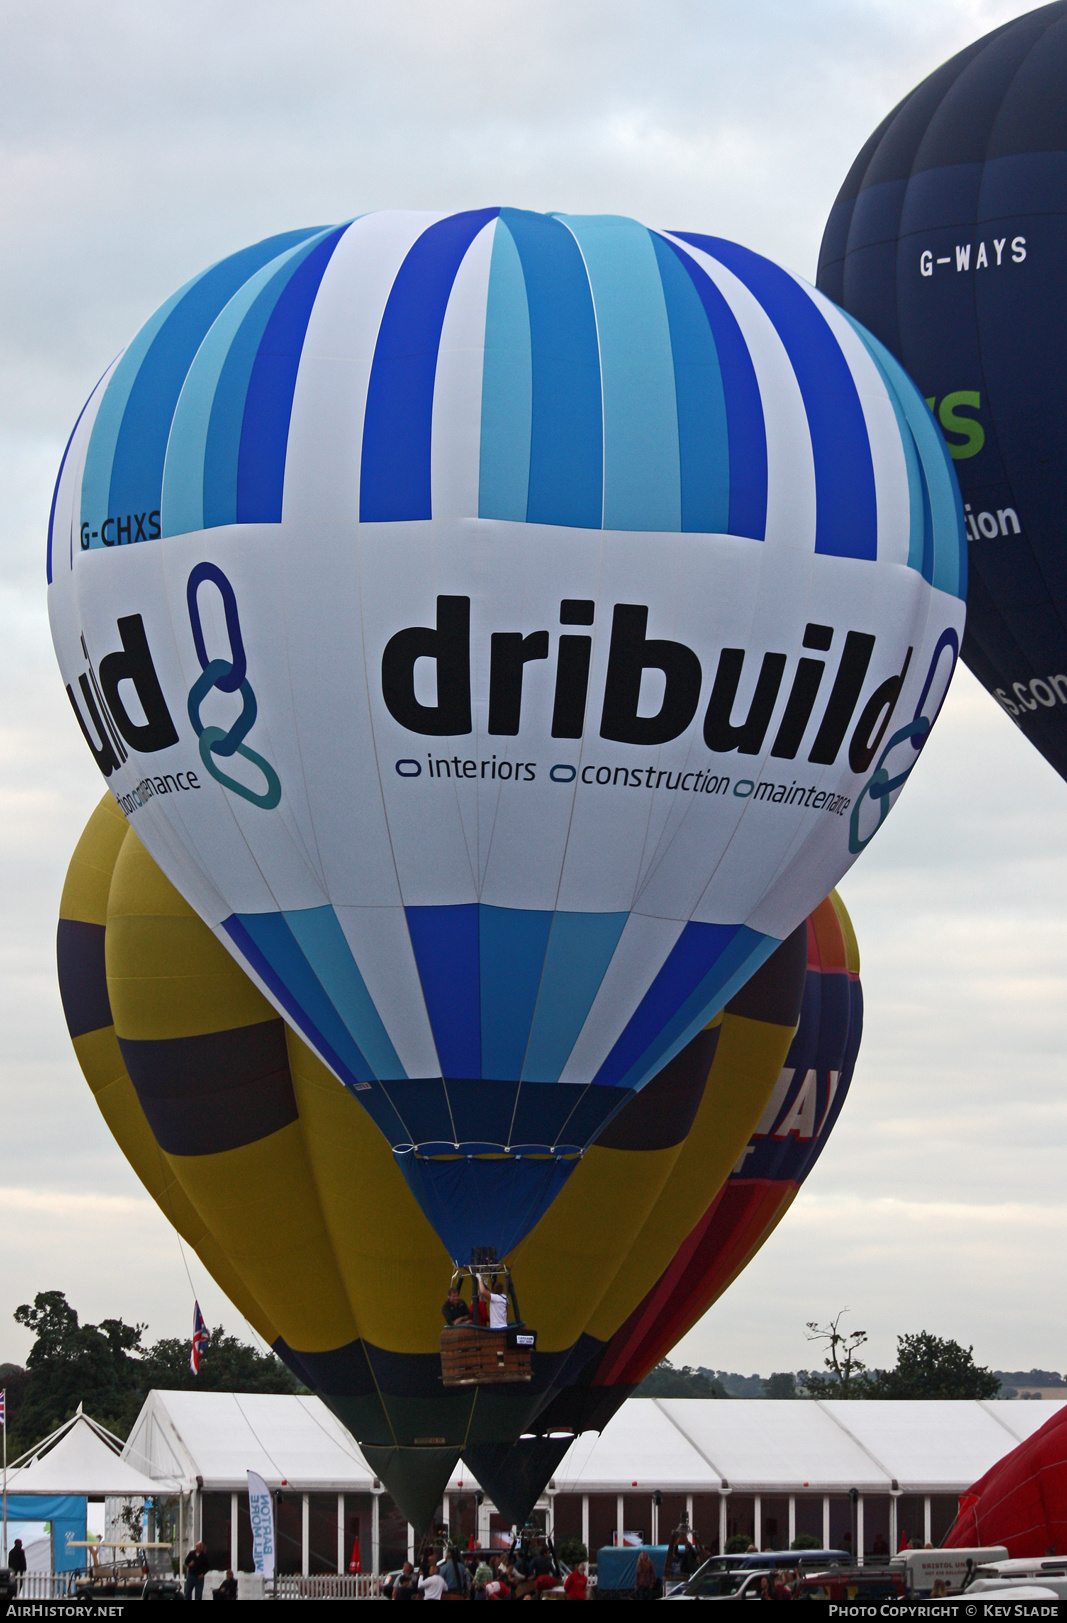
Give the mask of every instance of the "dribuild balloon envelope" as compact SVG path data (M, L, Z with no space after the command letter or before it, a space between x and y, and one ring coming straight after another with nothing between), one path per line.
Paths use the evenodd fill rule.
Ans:
M966 548L952 466L919 396L898 366L824 298L766 260L720 239L651 230L634 221L486 209L451 215L385 213L271 239L210 267L156 313L94 390L65 453L49 530L50 611L63 680L100 770L159 866L379 1126L452 1258L484 1245L507 1253L533 1228L603 1124L692 1038L831 888L885 817L944 698L962 630Z
M903 363L923 391L946 435L966 506L972 556L964 660L1061 776L1067 776L1067 552L1063 518L1067 503L1067 311L1063 283L1067 231L1067 5L1058 2L1009 21L944 63L890 112L855 159L828 220L820 253L819 286L876 334Z

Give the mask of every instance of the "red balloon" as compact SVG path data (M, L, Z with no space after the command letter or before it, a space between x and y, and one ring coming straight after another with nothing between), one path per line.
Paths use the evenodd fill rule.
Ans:
M1056 1412L1038 1431L1002 1458L960 1498L960 1514L944 1542L946 1547L1006 1546L1011 1558L1027 1558L1067 1552L1067 1405Z

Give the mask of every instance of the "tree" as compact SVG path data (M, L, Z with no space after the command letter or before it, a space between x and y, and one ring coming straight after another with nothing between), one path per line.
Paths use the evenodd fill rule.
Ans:
M207 1346L203 1352L199 1377L190 1370L188 1341L172 1338L161 1339L146 1351L140 1369L144 1389L235 1391L277 1393L295 1393L307 1391L272 1352L262 1353L216 1326L211 1330Z
M763 1382L763 1395L769 1399L794 1399L798 1397L796 1375L791 1372L775 1372Z
M867 1389L869 1383L864 1379L866 1366L856 1355L868 1339L865 1330L857 1330L847 1333L840 1328L840 1321L849 1308L843 1308L825 1327L812 1320L807 1323L805 1334L808 1341L825 1343L827 1350L823 1364L828 1373L806 1372L804 1387L807 1396L845 1398L870 1395Z
M20 1392L12 1393L13 1443L25 1447L55 1429L75 1412L79 1402L102 1423L118 1431L128 1427L131 1391L135 1391L144 1325L127 1325L120 1319L106 1319L98 1325L84 1324L60 1291L47 1291L15 1310L14 1319L34 1334L34 1343L27 1357L25 1378Z
M940 1338L926 1331L898 1336L898 1354L895 1369L877 1374L872 1395L895 1399L987 1399L997 1395L1002 1385L998 1377L990 1368L975 1365L972 1346L965 1348L954 1340Z
M129 1325L120 1319L106 1319L97 1324L81 1324L77 1313L61 1291L46 1291L15 1310L15 1320L35 1335L25 1368L6 1377L9 1417L9 1454L15 1456L69 1419L81 1402L88 1413L125 1438L151 1388L289 1393L306 1391L271 1352L261 1353L218 1328L212 1331L197 1378L189 1370L189 1342L167 1337L146 1348L143 1344L145 1325Z
M722 1385L710 1371L689 1366L677 1368L665 1359L651 1371L635 1392L635 1396L664 1398L669 1397L723 1398L730 1396Z

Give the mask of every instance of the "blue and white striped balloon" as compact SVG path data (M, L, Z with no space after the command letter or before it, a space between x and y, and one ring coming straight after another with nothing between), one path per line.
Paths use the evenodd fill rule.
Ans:
M535 1223L602 1124L683 1046L832 888L887 814L944 699L962 636L966 562L961 506L950 462L924 401L882 346L805 283L734 243L625 220L485 209L450 215L389 211L270 239L214 265L162 306L100 382L77 423L61 467L48 535L49 602L56 650L74 709L98 764L152 855L278 1007L374 1116L454 1257L481 1243L506 1251Z

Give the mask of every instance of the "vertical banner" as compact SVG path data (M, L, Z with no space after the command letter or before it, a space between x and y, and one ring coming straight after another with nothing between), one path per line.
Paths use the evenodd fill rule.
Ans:
M249 1470L247 1474L250 1518L253 1546L253 1556L255 1572L267 1578L273 1578L275 1569L275 1545L271 1493L261 1475Z

